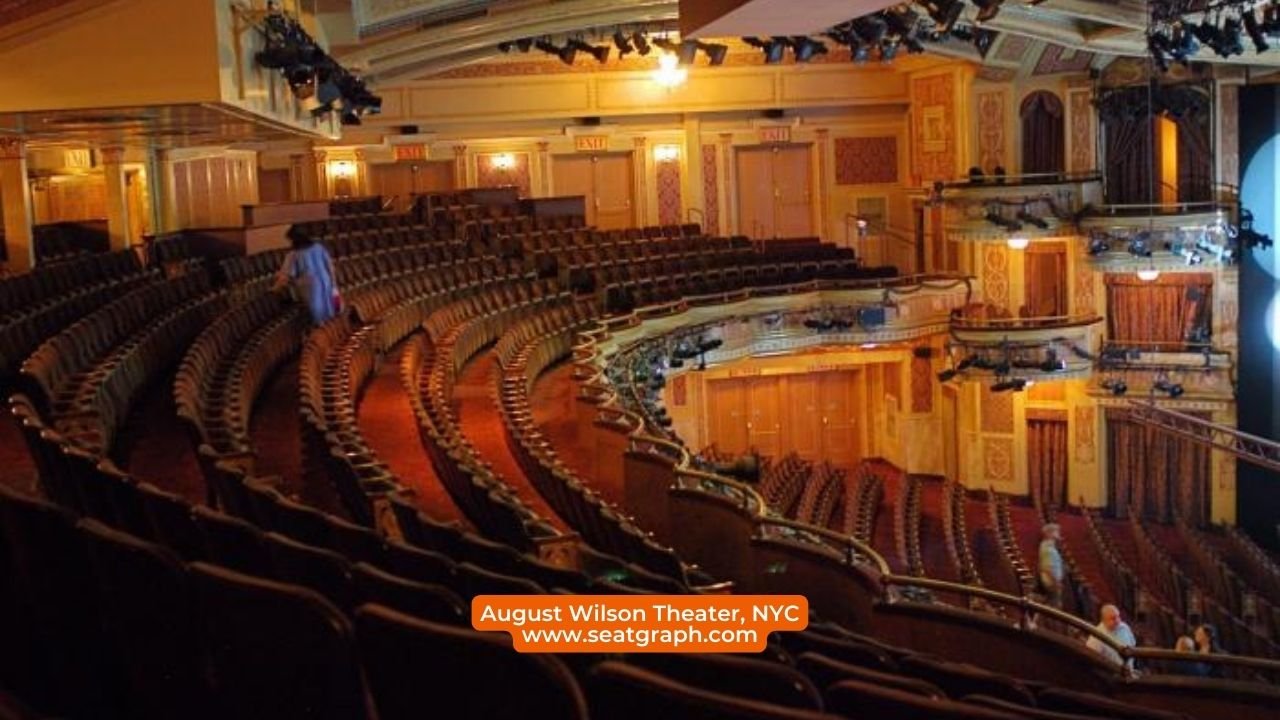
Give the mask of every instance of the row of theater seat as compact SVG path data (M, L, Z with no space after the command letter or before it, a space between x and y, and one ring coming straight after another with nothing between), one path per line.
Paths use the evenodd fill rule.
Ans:
M1200 582L1234 614L1242 618L1256 617L1262 626L1267 627L1269 635L1273 641L1280 636L1280 607L1269 600L1260 589L1263 585L1251 579L1247 581L1228 564L1213 547L1180 517L1175 520L1175 530L1185 552L1192 562L1192 567Z
M1102 558L1103 570L1109 583L1118 595L1116 604L1131 616L1141 621L1135 631L1139 636L1140 642L1171 648L1177 637L1188 634L1191 629L1184 618L1177 615L1161 600L1145 589L1138 575L1122 557L1108 537L1095 514L1087 509L1082 509L1088 528L1088 535L1097 555Z
M19 385L44 416L50 419L83 448L102 455L111 452L116 428L123 422L138 391L172 364L198 332L228 306L226 292L213 290L206 272L195 270L170 280L152 282L94 311L42 344L23 364Z
M899 561L907 574L924 577L925 573L920 537L920 532L922 517L922 496L923 490L920 478L908 474L897 485L898 494L894 504L894 533L895 551Z
M0 280L0 317L9 318L43 304L56 301L63 296L93 286L118 280L139 273L142 268L135 252L127 251L91 254L41 265L30 272L17 275Z
M92 257L109 258L109 271L96 263L85 265L76 264L85 270L74 283L63 287L60 273L47 274L44 269L3 281L25 283L30 288L42 285L41 289L28 292L14 290L9 299L10 307L0 313L0 380L9 381L18 371L23 361L41 344L87 314L155 279L157 273L144 270L135 255L130 252ZM26 278L49 278L47 283ZM72 271L69 276L75 279L78 274Z
M842 501L845 487L845 472L823 461L816 467L813 476L807 480L803 491L791 516L795 520L822 528L830 527L838 504Z
M1132 511L1129 515L1129 526L1139 558L1139 566L1145 570L1146 585L1166 601L1180 617L1193 617L1198 615L1218 628L1221 642L1236 652L1257 657L1280 658L1280 649L1272 640L1271 630L1266 623L1267 617L1263 615L1254 615L1255 624L1251 625L1243 620L1211 593L1207 592L1151 537L1149 528Z
M979 573L969 541L967 526L965 487L947 478L943 482L941 504L944 541L948 557L955 575L962 583L973 585L983 585L982 580Z
M307 316L299 307L285 302L280 294L264 293L231 308L206 327L191 345L181 362L174 381L174 401L177 417L186 423L208 489L214 489L213 464L221 460L239 460L252 469L254 455L249 434L252 411L258 394L277 368L298 353L308 322ZM216 495L209 494L210 503L217 501Z
M598 317L599 310L596 304L566 298L516 323L508 323L497 344L495 355L502 371L497 380L498 405L509 445L525 476L561 518L580 533L592 547L627 558L640 565L694 587L708 587L713 580L693 567L685 566L670 548L656 543L638 528L624 510L604 500L586 482L563 463L555 450L535 425L528 395L529 389L538 376L556 362L570 354L576 333Z
M1224 525L1221 529L1228 552L1228 559L1237 572L1252 579L1261 593L1269 599L1273 604L1280 605L1280 565L1265 550L1260 547L1239 528L1231 525Z
M538 718L787 718L792 719L847 717L1081 719L1090 717L1171 720L1178 717L1087 694L1025 684L1009 677L912 653L818 622L810 630L784 636L761 657L639 655L605 660L591 656L520 655L511 651L511 640L458 628L464 595L435 583L399 578L364 560L345 567L337 557L275 532L252 537L255 573L210 562L235 523L196 508L191 526L198 540L194 558L161 541L118 529L0 489L0 558L9 572L0 577L6 635L17 640L0 651L6 667L22 665L19 675L41 704L69 717L309 717L359 720L420 717L426 707L445 717L494 720L528 717L535 708ZM443 577L468 593L490 593L491 580L462 564ZM404 561L428 575L445 570L416 557L411 549L382 547L383 558L408 551ZM317 568L330 561L329 570L348 581L335 589Z
M846 500L845 511L840 530L845 534L852 536L860 542L869 545L874 535L875 524L884 491L884 482L877 474L864 471L857 473L856 485L845 493Z
M990 517L991 527L995 529L996 539L1001 552L1000 556L1007 574L1012 576L1019 595L1027 595L1035 591L1037 584L1034 572L1022 553L1008 506L1008 497L988 489L987 501Z
M798 454L791 452L779 459L770 463L763 469L758 490L770 508L783 516L803 491L805 481L812 472L812 463L801 459Z

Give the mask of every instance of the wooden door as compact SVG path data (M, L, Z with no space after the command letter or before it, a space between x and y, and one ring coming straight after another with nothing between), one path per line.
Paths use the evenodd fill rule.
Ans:
M859 456L861 424L857 416L860 410L855 398L857 382L861 380L861 373L854 370L818 373L819 389L819 407L821 427L821 458L839 467L854 467Z
M1067 315L1067 261L1065 243L1053 243L1034 243L1025 250L1025 305L1020 314L1026 317L1044 317Z
M746 380L749 417L748 433L750 446L766 456L779 457L783 452L780 435L781 431L780 378L776 377L759 377Z
M259 202L263 204L288 202L292 200L290 169L286 168L281 169L258 169Z
M558 196L583 196L585 200L586 216L586 224L596 225L594 167L592 156L580 155L565 155L555 157L553 164L554 193Z
M708 399L707 403L709 436L721 451L736 455L745 453L750 448L747 427L747 408L745 383L741 380L716 380L707 383Z
M446 160L432 161L414 163L410 165L410 172L412 176L411 192L418 194L451 191L455 189L455 183L454 162Z
M591 200L595 206L595 225L602 229L622 229L636 226L633 208L633 174L632 155L628 153L613 153L593 156L594 172L594 196Z
M739 232L753 239L776 238L774 212L774 188L772 150L766 147L751 148L741 148L736 151L736 168L739 221Z
M812 218L810 149L808 145L774 146L772 154L772 174L774 194L774 234L778 237L789 238L813 236Z
M787 376L787 419L785 431L786 442L784 450L796 452L801 458L812 461L820 460L822 451L821 442L822 431L821 419L820 378L815 374L796 374Z

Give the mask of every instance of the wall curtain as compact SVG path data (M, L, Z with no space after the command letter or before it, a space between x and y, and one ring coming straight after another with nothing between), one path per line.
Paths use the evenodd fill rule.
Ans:
M1116 517L1125 518L1132 511L1146 520L1167 523L1177 514L1196 526L1207 523L1209 512L1210 450L1189 440L1131 421L1128 411L1112 408L1106 413L1109 463L1108 507Z
M1027 424L1028 477L1031 496L1036 506L1063 508L1068 504L1068 456L1067 423L1064 419L1029 418Z
M1064 128L1065 119L1062 101L1053 93L1048 91L1035 91L1024 98L1020 108L1022 139L1022 173L1027 174L1063 172L1065 161Z
M1210 301L1212 286L1212 275L1207 273L1164 273L1157 281L1145 282L1130 274L1108 273L1105 278L1108 306L1108 335L1111 340L1121 343L1167 343L1176 345L1187 342L1196 330L1203 334L1211 325Z
M1101 92L1097 102L1099 117L1104 129L1106 201L1115 204L1150 204L1158 202L1160 195L1159 171L1154 150L1158 143L1154 118L1164 115L1177 125L1178 200L1187 202L1211 199L1213 154L1211 134L1212 103L1207 88L1196 84L1114 87Z

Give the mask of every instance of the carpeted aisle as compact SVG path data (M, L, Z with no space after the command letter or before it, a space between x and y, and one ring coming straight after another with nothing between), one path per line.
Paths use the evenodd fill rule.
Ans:
M400 353L398 348L388 353L367 386L357 414L359 427L369 446L383 462L387 464L401 481L413 490L418 507L433 519L465 521L437 476L421 444L417 424L410 403L400 379L398 360Z
M40 493L38 483L38 471L25 443L19 426L10 413L6 404L0 415L0 468L0 483L25 493L36 495Z
M173 378L167 376L149 385L131 411L125 425L117 432L115 457L119 460L121 468L138 478L181 496L193 503L203 503L206 499L206 485L199 467L191 435L185 422L178 419L173 402Z
M474 358L460 373L454 386L454 402L461 431L481 456L516 492L521 499L559 529L567 530L568 526L556 515L526 477L508 446L501 418L496 407L496 380L497 364L491 352L487 351Z
M605 482L593 476L591 459L594 449L580 431L576 414L576 387L572 379L573 365L567 362L556 366L541 376L535 384L530 396L530 403L535 423L555 448L563 462L605 499L615 503L622 503L623 489L614 483Z

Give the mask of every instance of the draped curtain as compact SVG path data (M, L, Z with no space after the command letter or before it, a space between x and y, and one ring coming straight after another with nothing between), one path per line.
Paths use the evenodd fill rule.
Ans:
M1188 202L1211 199L1213 152L1211 137L1212 104L1204 87L1193 84L1124 87L1107 90L1100 94L1098 102L1099 117L1104 129L1106 193L1107 203L1138 204L1156 203L1160 196L1160 175L1155 149L1158 145L1155 118L1164 115L1176 124L1177 132L1177 162L1178 200Z
M1050 91L1038 91L1030 94L1023 100L1020 110L1022 137L1022 172L1027 174L1063 172L1065 161L1064 136L1064 114L1062 101Z
M1027 425L1028 472L1031 496L1037 506L1063 508L1067 506L1068 455L1067 422L1059 419L1029 419Z
M1117 342L1152 342L1177 344L1186 342L1194 329L1210 328L1210 306L1208 302L1212 287L1212 275L1205 273L1164 274L1156 281L1143 281L1132 275L1111 273L1106 276L1108 311L1108 337Z
M1108 507L1116 517L1126 518L1131 510L1144 519L1159 522L1170 522L1176 514L1198 526L1208 521L1209 499L1210 453L1208 449L1187 439L1134 422L1125 410L1109 409L1106 416L1110 478L1108 493Z

